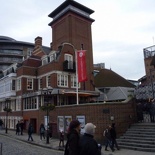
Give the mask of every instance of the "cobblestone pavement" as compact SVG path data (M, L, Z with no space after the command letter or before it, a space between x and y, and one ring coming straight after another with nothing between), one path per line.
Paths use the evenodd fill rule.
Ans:
M34 145L39 148L41 148L37 146L40 146L44 148L49 148L50 152L53 155L63 155L63 148L59 148L58 146L59 144L59 140L54 138L50 139L49 144L46 144L46 140L44 140L40 141L40 139L39 135L35 134L32 135L34 140L33 142L29 141L27 141L28 137L27 133L22 134L24 135L19 135L19 136L15 134L15 131L10 130L9 129L7 134L6 135L5 130L0 130L0 135L4 137L5 136L9 138L9 137L15 141L11 141L10 139L10 145L14 145L11 143L15 143L16 146L17 142L14 140L18 140L18 142L27 143L30 149ZM155 153L153 152L148 152L138 151L123 149L117 150L113 152L109 150L110 151L104 151L104 145L102 148L102 155L155 155ZM44 154L40 154L43 155L48 155L48 154L46 151ZM7 146L9 144L4 143L3 146L4 147L5 147L4 144ZM50 151L52 150L51 149L55 151L54 153ZM0 143L2 139L0 137ZM22 147L22 149L25 149L25 147ZM10 154L7 154L5 155L9 155ZM38 154L36 155L41 155L39 154ZM13 154L12 154L11 155L15 155ZM2 154L4 155L6 154ZM17 153L16 155L18 155ZM25 153L24 155L26 155ZM30 153L29 155L31 155ZM33 155L35 155L34 153Z

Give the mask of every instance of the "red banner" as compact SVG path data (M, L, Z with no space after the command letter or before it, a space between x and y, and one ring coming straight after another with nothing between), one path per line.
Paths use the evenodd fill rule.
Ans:
M77 61L78 75L78 82L83 82L87 80L86 67L86 51L84 50L79 50L81 51L77 51Z

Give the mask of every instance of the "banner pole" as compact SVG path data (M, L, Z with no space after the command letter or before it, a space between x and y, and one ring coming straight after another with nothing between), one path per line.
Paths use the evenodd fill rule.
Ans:
M77 51L75 49L75 55L76 69L76 98L77 106L79 104L78 91L78 70L77 57Z

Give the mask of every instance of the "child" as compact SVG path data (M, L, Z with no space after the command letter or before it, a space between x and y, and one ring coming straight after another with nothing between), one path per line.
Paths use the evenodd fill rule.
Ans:
M60 138L59 147L61 147L61 143L62 143L62 147L64 147L64 133L61 129L60 131Z

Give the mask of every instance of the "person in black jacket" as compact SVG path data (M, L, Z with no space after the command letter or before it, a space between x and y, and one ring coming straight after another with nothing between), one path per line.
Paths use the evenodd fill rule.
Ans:
M67 142L65 147L65 151L64 155L79 155L79 138L81 137L79 137L81 126L80 127L80 122L78 120L75 120L71 121L71 122L69 126L67 137Z
M111 130L110 131L112 142L112 148L114 148L114 144L117 149L118 151L119 149L116 139L117 135L116 137L115 123L112 123Z
M85 131L84 135L80 138L79 147L80 145L80 155L101 155L101 146L99 147L95 139L94 138L95 130L96 126L95 125L91 123L87 123L85 126Z

